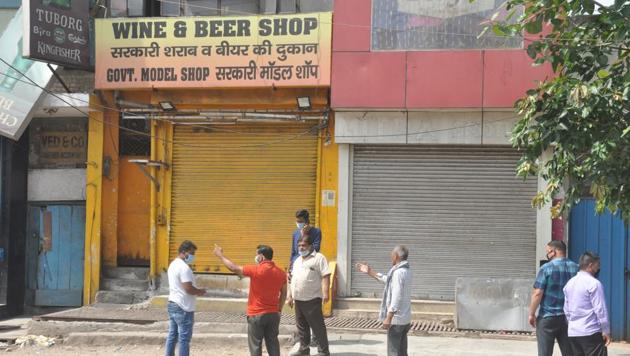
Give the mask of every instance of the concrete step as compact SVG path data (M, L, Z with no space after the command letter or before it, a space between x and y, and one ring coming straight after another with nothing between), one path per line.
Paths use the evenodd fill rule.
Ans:
M381 299L373 298L336 298L334 306L334 310L374 310L378 311L380 309ZM412 300L412 311L420 313L454 314L456 310L454 302L448 301L420 300Z
M103 271L103 276L106 278L123 279L144 280L148 280L149 269L145 267L105 267Z
M166 332L78 332L69 334L62 344L67 345L72 345L76 346L83 345L88 345L92 347L118 345L163 345L166 337ZM214 346L221 345L247 349L248 345L248 337L246 333L232 334L219 334L194 332L192 339L193 345L201 345ZM291 342L291 335L279 335L279 341L282 346L286 346Z
M144 280L109 278L105 278L101 280L101 290L118 291L147 291L149 287L149 283L148 280Z
M149 297L148 293L144 291L116 291L102 290L96 293L96 302L99 303L122 304L133 304L140 303L148 299Z

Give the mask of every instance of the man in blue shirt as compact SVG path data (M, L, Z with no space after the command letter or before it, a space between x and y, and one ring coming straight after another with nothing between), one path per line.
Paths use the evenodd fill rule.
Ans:
M563 356L571 356L571 348L568 337L567 330L568 326L564 312L564 294L563 289L569 280L577 274L579 267L576 263L566 258L566 244L561 241L551 241L546 247L548 262L541 267L534 284L529 312L529 324L536 329L539 356L553 356L554 341L557 340ZM536 310L540 307L537 318Z
M294 261L299 257L298 245L298 241L306 230L308 231L308 235L312 237L314 250L320 253L321 237L321 231L320 229L310 225L310 214L306 209L302 209L297 211L295 215L296 219L296 223L297 229L293 232L292 241L292 247L290 260L289 267L289 273L291 272Z

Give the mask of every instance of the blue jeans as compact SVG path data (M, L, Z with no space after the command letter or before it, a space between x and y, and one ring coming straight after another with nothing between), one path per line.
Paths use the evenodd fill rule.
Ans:
M169 301L167 308L169 316L169 330L166 342L166 347L165 356L174 356L175 348L176 345L179 341L179 356L189 356L190 341L192 337L194 320L194 312L187 312L182 309L175 303Z

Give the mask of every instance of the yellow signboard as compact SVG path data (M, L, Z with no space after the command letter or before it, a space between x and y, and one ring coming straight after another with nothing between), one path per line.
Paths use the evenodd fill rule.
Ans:
M330 86L332 12L322 13L241 17L193 17L171 18L120 18L96 20L96 40L95 85L97 89L172 88L218 88L284 86Z

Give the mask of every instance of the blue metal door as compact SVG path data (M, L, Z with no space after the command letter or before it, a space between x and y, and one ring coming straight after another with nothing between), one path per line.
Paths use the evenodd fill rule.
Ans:
M599 278L605 288L606 300L611 320L612 337L616 340L630 340L630 308L627 303L630 296L630 284L629 280L630 262L629 244L630 228L624 224L620 217L607 212L601 215L596 215L594 199L585 199L572 209L570 217L569 242L570 258L577 262L580 256L586 251L596 252L601 258L601 269Z
M29 206L29 227L27 243L27 301L38 306L78 306L82 305L84 244L85 207L81 205L50 205L46 206Z

